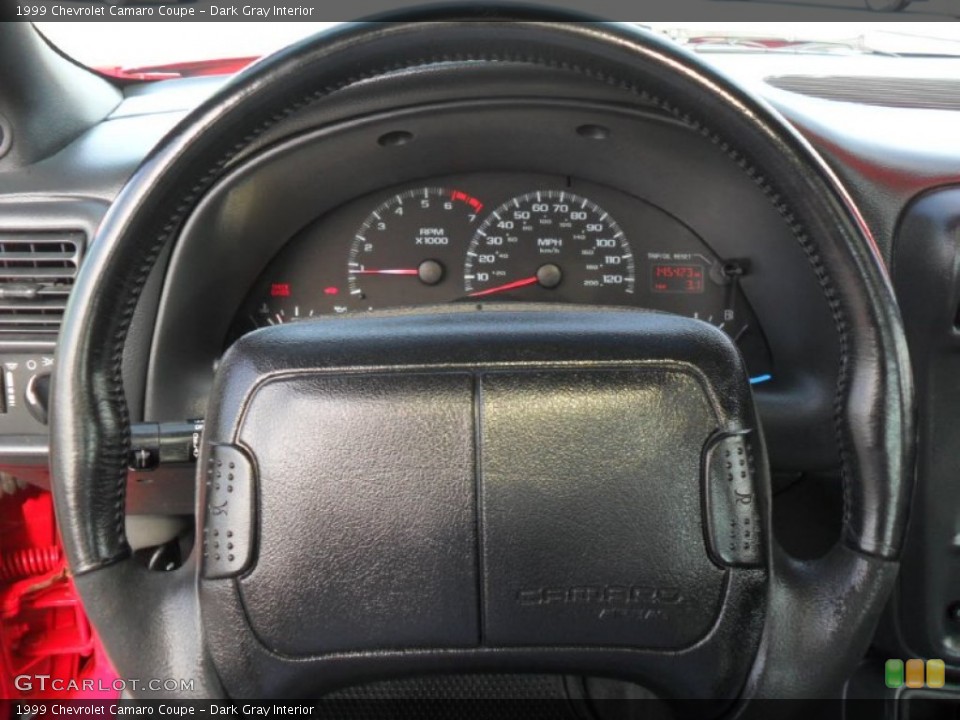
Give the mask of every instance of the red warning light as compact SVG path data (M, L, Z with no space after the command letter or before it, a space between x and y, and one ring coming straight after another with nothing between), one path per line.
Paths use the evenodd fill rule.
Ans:
M272 283L270 291L270 295L273 297L289 297L291 293L290 283Z
M483 204L477 199L462 191L456 190L451 191L451 199L455 201L462 201L468 204L474 211L478 212L483 208Z
M339 289L334 286L329 286L324 289L324 294L330 296L334 296L339 293Z

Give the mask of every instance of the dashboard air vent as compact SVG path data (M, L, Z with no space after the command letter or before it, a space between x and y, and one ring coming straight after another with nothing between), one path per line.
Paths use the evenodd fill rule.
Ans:
M828 100L887 107L951 110L960 110L960 79L953 79L859 76L826 76L784 75L764 78L766 83L778 89Z
M54 335L58 332L68 297L80 264L85 238L83 232L18 232L6 230L0 233L0 337L13 334L45 334Z

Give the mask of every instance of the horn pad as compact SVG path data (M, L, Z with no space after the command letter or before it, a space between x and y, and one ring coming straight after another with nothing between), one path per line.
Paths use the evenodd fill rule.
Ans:
M731 573L763 571L762 487L751 462L752 405L739 357L727 337L701 322L638 313L614 313L616 328L591 323L588 312L501 311L336 319L257 332L237 343L218 370L219 407L205 440L209 472L222 472L221 458L230 457L237 482L225 507L222 483L208 484L203 584L231 583L256 641L273 653L293 658L457 651L464 658L498 648L535 653L576 649L676 651L695 646L713 633L727 606ZM225 566L222 555L229 526L232 546L251 550ZM502 322L515 328L505 338Z

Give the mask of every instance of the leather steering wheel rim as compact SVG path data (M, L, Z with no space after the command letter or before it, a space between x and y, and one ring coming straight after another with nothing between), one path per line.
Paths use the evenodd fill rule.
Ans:
M205 678L195 690L199 695L221 692L205 652L198 617L192 564L170 578L135 567L124 533L124 501L130 428L121 376L123 346L136 305L150 270L204 193L220 178L231 161L262 133L303 106L361 80L401 69L458 59L542 64L624 87L705 136L745 171L778 209L810 260L834 317L842 357L835 405L845 501L842 541L823 559L800 564L773 547L768 617L761 647L743 697L821 696L861 656L896 576L913 482L914 409L909 360L896 302L874 241L851 199L809 145L771 109L693 56L646 32L620 25L561 22L549 14L518 17L508 11L472 17L456 12L436 11L415 21L348 25L285 50L249 68L201 106L163 140L122 191L104 221L78 279L64 319L52 394L51 469L57 513L67 557L95 624L110 622L134 642L105 643L119 671L136 675L137 667ZM160 625L142 629L131 596L155 597ZM822 670L815 677L797 679L790 666L799 656ZM176 631L177 614L192 618Z

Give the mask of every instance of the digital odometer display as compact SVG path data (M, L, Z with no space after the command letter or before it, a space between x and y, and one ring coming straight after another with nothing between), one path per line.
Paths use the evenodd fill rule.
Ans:
M704 292L704 266L700 264L689 264L662 263L651 265L651 290L655 293L667 293L698 294Z

